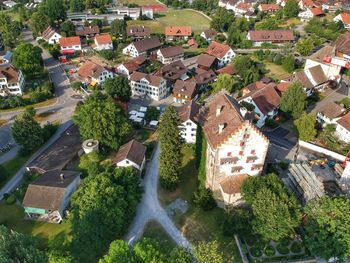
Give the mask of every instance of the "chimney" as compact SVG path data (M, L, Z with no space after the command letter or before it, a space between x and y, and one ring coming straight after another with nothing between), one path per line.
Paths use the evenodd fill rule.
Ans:
M63 181L65 178L64 174L62 172L60 175L60 179Z
M222 110L222 106L218 105L216 109L216 116L219 116Z
M220 135L223 131L225 127L225 123L220 124L218 125L219 131L219 133Z

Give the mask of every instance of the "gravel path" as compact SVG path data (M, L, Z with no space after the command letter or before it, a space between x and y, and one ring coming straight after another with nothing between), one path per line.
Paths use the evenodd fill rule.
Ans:
M146 168L146 174L143 183L144 189L144 193L140 203L138 207L136 215L134 220L129 228L129 230L125 238L126 242L132 245L139 239L142 237L143 231L146 224L151 220L153 220L159 223L173 240L180 246L191 249L191 245L188 241L176 227L165 211L160 204L158 198L158 190L157 192L158 182L159 160L160 151L159 142L156 149L151 161L148 164Z

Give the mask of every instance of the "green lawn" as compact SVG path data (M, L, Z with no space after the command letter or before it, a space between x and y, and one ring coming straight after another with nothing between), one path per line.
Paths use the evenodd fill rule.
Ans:
M140 6L147 5L160 5L162 4L155 0L122 0L122 3L129 4L136 4Z
M271 78L280 80L286 78L292 74L287 72L286 72L281 65L279 65L265 61L263 62L265 65L267 70L269 70L269 72L267 74L268 77L272 77Z
M0 204L0 224L3 224L7 227L21 233L30 234L39 237L41 241L42 246L46 246L49 238L57 235L61 233L69 234L70 229L70 225L67 221L60 224L51 224L43 222L37 222L33 221L23 220L24 216L24 209L18 205L14 205Z
M164 230L162 226L158 223L154 221L150 221L145 227L143 235L143 237L151 238L155 240L159 243L161 251L165 254L169 254L174 247L176 247L176 244L169 236Z
M22 156L18 155L14 158L8 161L1 165L0 166L0 173L1 171L0 180L0 187L3 187L15 174L27 161L30 158L31 154L24 156Z
M165 26L192 26L192 31L195 33L200 33L204 30L210 28L210 23L209 19L198 13L192 10L169 10L165 13L161 13L155 20L150 20L142 21L132 20L127 22L128 25L141 25L145 26L150 27L152 33L160 33L164 34Z

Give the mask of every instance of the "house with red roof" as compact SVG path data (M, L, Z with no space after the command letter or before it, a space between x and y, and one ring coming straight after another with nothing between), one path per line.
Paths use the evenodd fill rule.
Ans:
M350 13L341 13L337 15L333 20L334 22L338 22L340 21L342 22L345 29L350 29Z
M280 10L281 7L277 4L260 4L258 7L258 9L262 12L275 12L279 10Z
M212 41L210 45L208 47L206 51L206 54L217 58L218 62L217 64L218 68L224 67L225 66L231 62L231 61L235 56L235 54L231 47L225 44L222 44L215 41Z
M77 51L82 51L80 38L79 36L75 36L73 37L63 37L59 39L59 43L61 48L61 54L72 54Z
M315 8L308 8L304 11L303 11L298 14L298 17L301 18L301 21L308 21L315 17L321 17L325 15L321 8L317 7L313 7Z
M113 44L112 39L110 35L111 34L100 34L102 35L97 35L95 36L93 48L96 50L100 51L101 50L112 50L113 48Z
M190 26L168 26L166 27L165 28L165 32L166 40L169 41L187 40L192 34L192 27Z

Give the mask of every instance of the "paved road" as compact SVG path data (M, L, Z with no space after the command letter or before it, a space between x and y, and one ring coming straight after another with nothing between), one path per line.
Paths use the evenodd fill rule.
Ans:
M145 225L151 220L157 221L164 229L173 240L180 246L191 249L191 245L188 241L176 227L165 211L161 206L158 199L158 180L159 162L160 148L158 143L156 150L152 159L148 164L146 168L146 174L143 182L144 188L144 193L141 201L138 207L136 215L130 227L125 239L129 244L134 244L142 236Z
M44 49L42 56L45 68L48 70L50 79L54 83L55 89L55 95L58 101L53 105L45 107L37 108L37 113L49 112L55 112L46 120L49 121L59 120L63 123L69 121L74 110L78 100L72 99L71 97L74 93L70 86L69 80L67 77L65 71L61 67L60 63L56 60ZM4 145L13 140L11 134L11 130L10 128L15 118L19 113L23 112L23 110L11 111L13 112L0 113L0 119L5 119L9 121L8 125L2 126L0 129L0 147ZM0 164L5 162L13 158L17 154L18 146L10 151L0 156ZM23 33L24 40L29 43L37 45L36 41L33 39L32 32L26 29Z
M278 128L272 131L263 131L263 134L270 140L271 144L274 144L280 147L282 147L286 149L292 149L295 145L296 143L289 140L285 138L289 133L289 131L281 127Z

